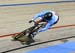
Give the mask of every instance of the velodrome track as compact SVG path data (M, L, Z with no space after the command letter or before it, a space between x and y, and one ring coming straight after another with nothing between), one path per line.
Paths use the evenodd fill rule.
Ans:
M13 7L9 6L5 7L0 7L0 11L1 9L0 14L0 24L1 24L0 28L0 32L1 36L6 34L10 34L18 32L20 32L25 29L31 26L32 25L27 22L37 13L42 10L48 10L50 9L55 11L58 12L59 16L60 14L60 19L58 23L59 24L57 24L54 26L52 26L56 28L47 31L43 33L40 33L34 38L38 41L36 42L41 42L45 41L52 40L60 38L62 38L70 36L74 36L75 35L74 31L75 33L75 9L74 5L75 7L75 2L70 2L66 3L56 3L52 4L54 3L48 4L43 4L35 5L21 6L11 6ZM0 38L0 52L6 51L7 50L11 50L11 49L23 46L24 45L19 44L21 43L17 44L17 42L12 42L11 39L12 39L11 36L7 36L7 37ZM32 50L45 47L52 45L63 43L60 41L54 41L56 42L48 43L47 43L31 47L25 48L22 49L9 52L10 53L22 53ZM75 40L74 38L72 38L68 40L72 41L75 41ZM62 27L59 27L60 26Z

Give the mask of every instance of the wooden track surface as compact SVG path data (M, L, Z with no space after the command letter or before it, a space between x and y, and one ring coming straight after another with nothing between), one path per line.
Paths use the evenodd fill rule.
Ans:
M74 24L75 23L74 19L75 21L75 6L74 8L75 4L75 3L66 3L68 4L64 3L60 3L62 4L44 4L34 5L24 6L20 6L6 7L0 7L0 26L1 24L0 29L0 34L3 34L1 35L6 34L7 34L19 32L25 29L26 29L26 28L31 26L32 25L27 22L31 19L32 19L33 16L37 13L44 10L53 10L57 12L59 14L60 18L59 22L56 26L64 25L68 24L66 25L70 24Z
M62 3L58 4L60 3L54 4L44 4L34 5L24 6L20 6L6 7L0 7L0 35L8 34L13 33L19 32L33 25L32 23L32 25L27 22L37 13L43 10L53 10L57 12L58 12L58 13L60 17L60 18L59 22L53 27L58 26L71 24L75 24L75 3L71 2L72 3ZM35 39L39 39L41 43L41 41L51 40L49 39L54 39L62 37L70 36L74 36L75 35L74 31L75 33L75 26L70 27L57 29L49 30L43 33L38 34L35 38ZM6 50L13 48L14 46L14 48L20 46L20 44L16 45L17 44L11 41L12 38L10 37L4 37L6 38L1 38L0 41L0 52ZM19 50L18 50L11 52L8 53L25 53L23 52L27 51L39 48L43 48L45 46L46 47L54 44L58 44L62 42L58 41L57 42L44 44L42 45L32 47ZM71 39L74 41L75 39ZM9 48L10 46L11 48Z
M49 2L54 1L61 1L59 0L0 0L0 4L10 4L21 3L28 3L39 2L48 2L51 1Z

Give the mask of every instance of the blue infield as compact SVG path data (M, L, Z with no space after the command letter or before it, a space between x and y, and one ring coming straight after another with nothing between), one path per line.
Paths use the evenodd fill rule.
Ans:
M53 46L45 47L47 48L42 48L35 50L27 52L28 53L75 53L75 42L66 42L66 43Z

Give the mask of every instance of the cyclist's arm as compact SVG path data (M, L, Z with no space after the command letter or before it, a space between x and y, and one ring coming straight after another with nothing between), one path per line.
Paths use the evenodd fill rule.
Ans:
M33 20L35 20L40 17L41 18L43 18L43 16L46 12L47 11L43 11L37 14L33 17Z
M35 15L32 20L35 20L40 17L43 18L42 16L46 13L49 12L48 10L44 11L43 11ZM52 12L53 12L54 11L52 11ZM51 12L51 11L50 11L50 12Z
M42 18L42 14L40 13L38 14L37 14L34 16L32 20L35 20L40 17Z

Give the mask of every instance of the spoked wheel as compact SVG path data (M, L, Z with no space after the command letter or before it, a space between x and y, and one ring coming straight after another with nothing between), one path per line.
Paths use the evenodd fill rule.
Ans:
M33 29L33 27L31 27L27 29L18 34L19 35L11 36L13 37L13 41L19 41L24 42L28 40L28 36L29 34Z
M13 41L18 41L22 39L24 39L28 33L27 34L27 30L24 30L24 31L18 34L19 35L11 36L13 37ZM24 37L24 38L23 38L23 37Z

